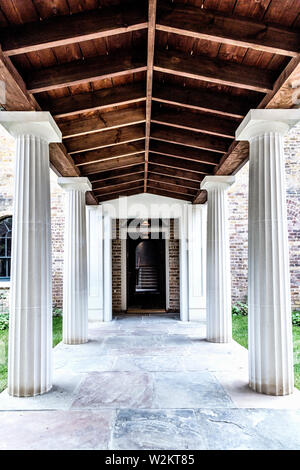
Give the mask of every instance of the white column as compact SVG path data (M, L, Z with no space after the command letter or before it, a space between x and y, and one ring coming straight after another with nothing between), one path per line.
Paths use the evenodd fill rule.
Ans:
M87 206L86 210L87 216L87 248L88 270L88 315L89 321L103 321L103 242L103 209L101 205L96 206Z
M87 263L86 217L85 192L92 189L88 178L82 177L57 178L59 185L66 191L65 210L64 264L63 310L63 343L75 345L84 343L88 341L88 312Z
M179 230L180 240L179 252L180 258L180 317L181 321L189 321L189 284L188 251L188 205L184 205L183 208L182 215L179 221L180 226Z
M189 215L188 218L188 255L189 277L189 319L192 321L206 321L206 242L207 212L207 204L191 204L188 208Z
M300 110L251 110L236 132L237 140L248 140L250 144L249 193L249 280L248 291L249 313L249 384L252 389L260 393L275 395L285 395L293 392L293 363L290 286L285 180L284 151L284 142L283 137L290 127L300 120Z
M231 342L232 336L231 295L230 257L229 248L228 219L227 194L227 190L234 181L234 176L206 176L201 184L201 189L206 189L208 194L207 223L207 340L211 342L222 343Z
M15 167L11 278L11 293L9 343L8 394L19 397L30 396L45 393L52 388L52 303L51 280L51 238L50 203L49 142L61 142L61 132L48 112L0 112L0 123L16 140L16 154Z
M103 258L104 262L104 321L108 322L112 320L112 220L110 214L105 214L104 219L104 254Z

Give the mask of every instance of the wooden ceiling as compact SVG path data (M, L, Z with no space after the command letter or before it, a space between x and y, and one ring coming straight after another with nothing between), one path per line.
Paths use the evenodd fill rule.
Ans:
M199 203L206 201L206 193L198 188L205 175L235 173L248 157L248 144L234 141L235 130L250 108L292 107L291 80L299 74L300 0L135 0L0 0L0 78L6 82L7 96L3 108L9 110L49 110L63 133L63 144L51 144L50 158L53 169L62 176L88 176L94 190L87 195L87 203L94 204L120 196L148 192Z

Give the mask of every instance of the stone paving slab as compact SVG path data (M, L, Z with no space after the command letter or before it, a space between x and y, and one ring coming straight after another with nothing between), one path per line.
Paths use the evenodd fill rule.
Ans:
M71 346L60 343L54 350L54 372L53 389L47 394L31 398L16 398L8 396L7 391L0 393L0 449L245 449L300 449L299 434L300 393L296 389L294 394L286 397L275 397L254 393L248 386L248 351L234 342L227 344L208 343L205 339L205 324L198 322L180 322L177 316L157 315L140 317L136 315L120 317L110 323L92 324L89 333L89 343Z

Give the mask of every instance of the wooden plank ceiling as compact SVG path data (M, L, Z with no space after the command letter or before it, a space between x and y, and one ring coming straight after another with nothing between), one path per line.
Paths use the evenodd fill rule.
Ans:
M249 109L255 107L280 107L281 91L285 90L285 106L291 105L286 98L288 81L299 69L299 0L135 0L0 0L0 77L6 81L7 99L3 105L4 109L43 109L52 113L63 134L63 145L51 145L51 166L62 176L88 176L94 189L88 196L87 202L93 204L120 196L148 192L200 203L205 201L206 193L199 190L201 181L206 175L234 173L248 157L248 145L234 141L235 130Z

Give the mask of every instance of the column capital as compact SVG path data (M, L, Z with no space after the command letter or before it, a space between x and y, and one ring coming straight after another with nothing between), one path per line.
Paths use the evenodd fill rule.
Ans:
M9 134L15 138L21 135L30 135L42 138L49 143L60 142L62 141L62 134L55 121L49 112L41 111L0 111L0 124Z
M60 187L61 187L66 191L70 191L75 190L84 192L92 190L92 186L88 178L86 177L59 177L57 181Z
M208 190L218 188L226 190L227 189L235 182L235 176L228 176L210 175L205 177L201 183L201 190Z
M276 132L282 135L287 133L291 127L295 126L300 120L300 109L251 109L248 113L236 131L236 140L240 141L242 140L249 141L253 138L257 137L266 133Z

